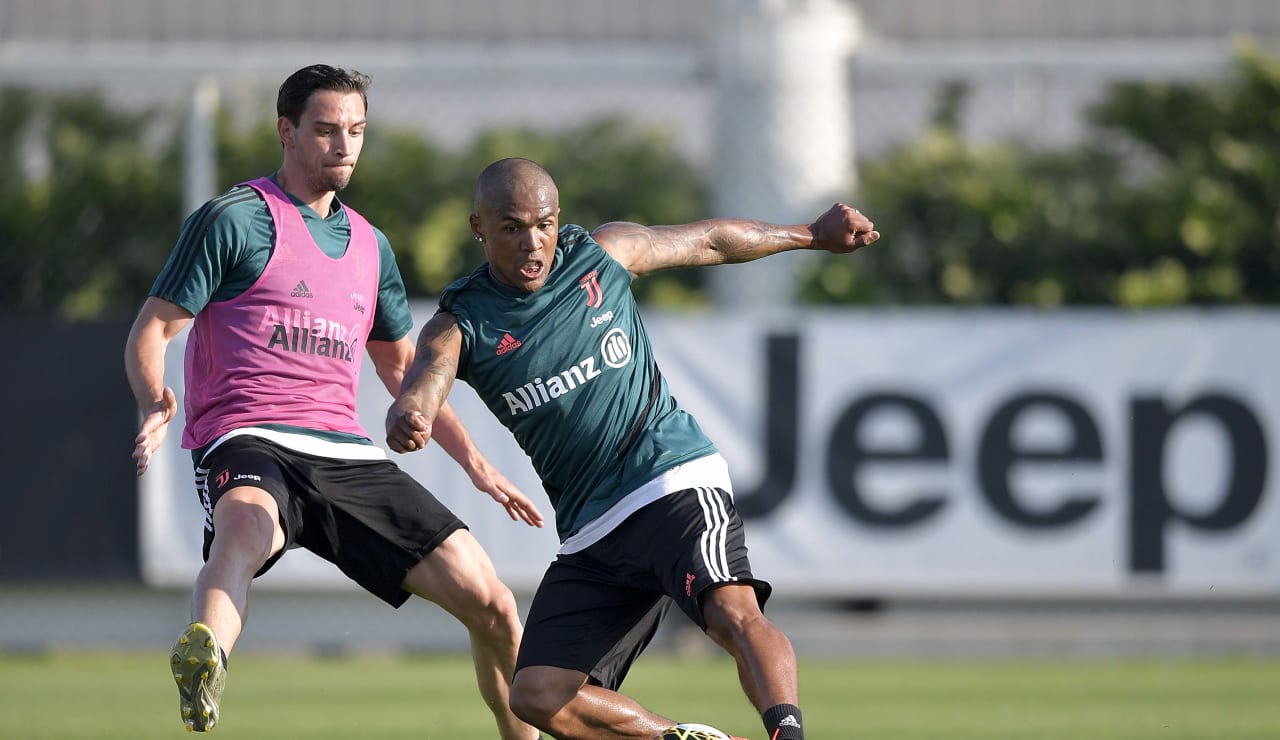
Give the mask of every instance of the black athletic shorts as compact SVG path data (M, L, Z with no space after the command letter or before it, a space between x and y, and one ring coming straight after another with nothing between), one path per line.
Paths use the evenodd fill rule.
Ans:
M576 553L559 555L549 567L538 588L529 611L516 668L541 665L572 669L588 674L592 683L617 691L632 664L653 638L672 602L705 631L701 597L710 589L732 583L753 585L762 608L771 593L771 585L752 576L741 522L728 492L717 488L694 488L672 493L638 510L604 538Z
M289 549L302 547L337 565L343 573L364 588L395 607L402 605L410 594L401 588L405 575L453 532L466 525L419 483L389 460L337 460L293 451L264 439L247 435L232 438L215 448L196 468L196 489L206 513L203 554L207 561L213 537L212 510L225 491L248 484L267 491L277 503L286 540L284 549L265 564L258 574L265 573Z

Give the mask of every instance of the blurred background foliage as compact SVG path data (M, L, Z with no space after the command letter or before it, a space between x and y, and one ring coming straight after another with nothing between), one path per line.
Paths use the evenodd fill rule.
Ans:
M830 256L813 262L804 284L805 303L843 303L1154 306L1280 303L1280 60L1244 44L1229 79L1207 84L1124 84L1113 87L1089 112L1090 138L1077 147L1047 152L1016 141L984 146L965 143L956 128L957 112L964 103L965 90L955 85L940 96L930 133L860 167L860 204L886 236L884 248L872 247L853 261Z
M798 300L808 304L1115 306L1280 304L1280 59L1242 46L1231 77L1206 84L1127 84L1114 87L1089 113L1090 137L1075 147L1045 151L1020 142L967 143L956 126L966 93L958 84L941 92L929 133L859 165L857 207L872 215L885 240L856 258L825 256L805 263ZM0 92L0 164L10 176L0 180L0 312L47 313L76 319L133 313L144 298L181 228L181 110L120 111L94 95L54 95L9 88ZM616 219L663 225L707 218L710 200L705 179L663 132L638 128L619 120L599 120L557 134L517 129L484 132L462 151L445 151L412 131L379 128L370 134L357 175L343 197L389 235L412 297L430 297L484 260L466 225L475 175L495 158L517 155L540 161L555 175L561 191L562 221L591 227ZM218 182L231 183L274 171L281 157L273 124L240 131L224 113L217 128ZM636 282L641 301L670 307L708 302L701 272L684 269Z

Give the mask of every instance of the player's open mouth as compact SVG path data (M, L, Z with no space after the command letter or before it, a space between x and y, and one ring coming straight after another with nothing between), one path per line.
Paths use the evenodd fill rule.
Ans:
M542 274L543 268L543 262L526 262L521 266L520 271L521 275L527 279L533 279L538 277Z

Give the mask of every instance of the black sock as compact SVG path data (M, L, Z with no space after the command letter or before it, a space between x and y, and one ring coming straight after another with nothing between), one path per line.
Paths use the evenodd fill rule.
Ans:
M229 664L227 655L224 649L219 648L220 651L222 663L224 670L228 669Z
M765 711L762 716L768 740L804 740L804 735L802 724L802 715L800 709L794 705L780 704Z

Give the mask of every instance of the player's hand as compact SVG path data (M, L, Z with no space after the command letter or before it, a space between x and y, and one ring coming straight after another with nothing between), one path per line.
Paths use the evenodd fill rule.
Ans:
M813 238L812 247L834 253L849 253L866 246L878 240L880 234L874 230L874 223L857 209L842 203L836 203L809 226Z
M386 421L386 441L389 448L398 453L404 453L424 449L429 441L432 429L432 422L416 410L402 408L397 402L389 409Z
M486 493L497 502L502 504L513 521L523 521L530 526L543 527L543 516L530 499L486 460L482 458L480 463L468 472L474 486L479 490Z
M176 414L177 407L175 395L171 387L164 387L161 399L145 410L145 414L138 434L135 438L135 447L132 456L136 463L136 474L141 477L149 467L152 457L161 445L167 433L168 424Z

